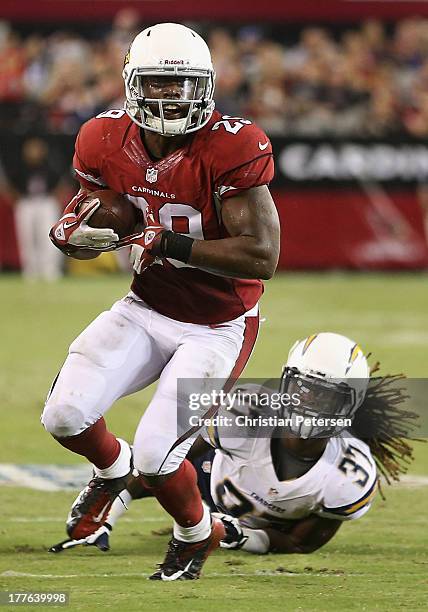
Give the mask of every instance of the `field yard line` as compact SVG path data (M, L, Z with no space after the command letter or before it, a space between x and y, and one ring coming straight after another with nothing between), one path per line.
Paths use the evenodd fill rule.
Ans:
M13 517L11 518L6 518L2 519L2 523L6 522L11 523L49 523L53 522L64 523L66 519L57 517L51 518L53 517ZM149 517L137 519L131 519L126 517L121 519L120 523L152 523L171 522L171 519L168 519L168 517L162 518Z
M84 487L91 475L91 468L88 464L68 465L42 464L4 464L0 463L0 486L12 486L28 488L51 492L65 490L78 490ZM402 477L399 483L393 483L397 486L418 487L428 486L428 476L419 476L407 475Z
M6 578L8 577L50 579L67 579L87 577L94 578L113 578L136 577L147 578L152 574L143 572L139 573L135 572L127 573L113 573L109 574L103 573L85 574L64 574L60 575L52 574L37 574L8 570L0 573L0 577ZM219 578L242 577L281 577L285 576L290 577L297 577L302 576L307 577L309 574L302 572L272 571L256 570L253 572L234 572L231 568L231 571L227 573L216 572L204 573L204 578ZM329 576L343 577L344 573L325 572L311 572L310 576ZM355 574L346 573L346 576L357 575Z
M57 491L62 489L54 483L50 482L45 478L33 473L29 474L27 470L23 466L10 464L1 464L1 474L2 478L9 482L7 483L18 484L22 487L45 491Z
M44 464L22 464L0 463L0 485L24 487L44 491L78 490L85 486L88 481L91 477L92 469L90 464L66 465Z
M394 486L422 487L428 486L428 476L416 475L405 475L400 478L400 483L394 483L393 487Z

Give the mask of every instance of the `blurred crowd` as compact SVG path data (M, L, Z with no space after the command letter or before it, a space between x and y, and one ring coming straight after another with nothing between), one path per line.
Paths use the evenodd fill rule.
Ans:
M418 137L428 136L428 18L407 18L390 26L370 20L349 28L303 27L291 36L287 34L290 30L256 25L230 30L225 27L203 27L193 24L209 42L217 74L216 106L226 114L252 117L271 135L326 136L353 136L381 137L405 133ZM10 127L27 134L35 125L53 133L74 134L82 122L104 109L121 107L123 103L123 84L121 76L124 55L131 39L144 26L135 12L127 9L120 12L109 28L87 35L62 28L43 36L37 33L21 35L8 23L0 23L0 127Z

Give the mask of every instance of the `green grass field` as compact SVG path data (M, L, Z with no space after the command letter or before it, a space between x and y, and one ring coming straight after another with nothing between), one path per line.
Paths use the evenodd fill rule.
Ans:
M47 547L65 537L64 521L74 493L43 493L29 489L1 487L0 556L0 590L62 590L70 592L70 610L114 609L135 610L237 611L266 609L275 610L421 610L427 608L428 558L426 551L428 488L418 481L386 489L387 502L378 498L367 517L344 526L329 544L313 555L273 556L256 557L240 552L217 551L208 562L203 579L194 583L151 583L146 578L163 556L168 537L155 535L151 531L169 526L169 519L151 499L135 503L113 533L110 553L80 548L57 555L47 555ZM378 274L281 274L268 283L262 305L263 324L257 348L246 370L247 376L277 377L293 340L317 331L334 331L349 335L381 361L383 373L405 372L408 376L427 377L428 303L427 276L418 274L382 275ZM25 285L17 276L0 276L0 393L1 405L0 463L77 463L81 461L50 439L38 421L49 385L62 363L69 343L95 316L127 291L127 277L101 277L63 280L58 285ZM106 417L113 432L130 440L150 394L150 389L118 403ZM418 444L410 474L428 477L428 445Z

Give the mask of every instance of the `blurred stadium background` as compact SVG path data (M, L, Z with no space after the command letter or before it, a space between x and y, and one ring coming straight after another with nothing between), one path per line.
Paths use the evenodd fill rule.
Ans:
M427 377L428 297L426 270L428 263L428 2L333 0L326 2L272 1L268 4L220 0L210 3L187 0L94 1L72 0L2 0L0 7L0 333L1 464L35 464L80 462L48 437L37 422L44 397L71 340L96 315L125 293L130 279L126 262L107 254L92 262L60 261L37 281L38 269L25 269L20 241L20 208L27 195L51 197L57 213L77 187L70 169L75 136L81 124L94 114L123 104L122 62L130 41L141 28L160 21L179 21L198 30L209 41L217 73L216 105L224 114L253 118L271 136L276 160L276 173L272 188L283 226L280 272L268 284L263 303L264 322L257 348L246 372L248 376L276 376L292 341L318 330L331 330L354 337L382 363L384 373L404 371L411 376ZM0 487L5 509L0 527L0 588L68 589L74 597L73 609L94 609L122 603L130 610L141 610L140 594L144 592L146 605L189 610L187 597L194 597L193 609L218 610L218 593L227 586L226 574L236 575L228 604L236 610L248 609L248 602L284 610L276 580L290 569L295 575L285 588L290 610L422 609L424 554L421 534L426 525L428 453L423 444L418 447L407 488L397 488L360 523L344 527L332 543L313 556L280 560L216 555L208 569L213 579L198 586L179 586L172 598L135 579L139 572L149 572L165 545L152 536L150 528L167 524L153 504L142 517L134 507L112 554L91 566L96 583L88 575L87 557L97 556L95 551L74 551L67 557L46 559L45 548L61 537L63 520L74 493L44 493L11 487ZM114 432L130 439L151 390L125 400L108 417ZM46 220L40 222L43 239L33 235L36 251L48 244ZM34 167L43 168L40 182Z
M268 10L261 2L249 7L247 3L219 1L214 3L135 1L86 2L74 0L27 2L2 1L0 9L0 178L0 268L6 271L20 269L18 242L14 228L13 202L20 198L28 155L28 140L38 138L46 143L49 172L49 190L62 204L74 188L70 168L74 139L82 122L105 109L123 107L122 64L128 44L138 30L157 21L178 19L196 28L210 43L217 72L216 103L224 114L254 118L271 137L276 159L276 176L272 185L284 227L281 269L351 268L356 269L419 269L428 267L426 231L428 215L428 8L427 2L400 2L332 1L324 3L270 2Z

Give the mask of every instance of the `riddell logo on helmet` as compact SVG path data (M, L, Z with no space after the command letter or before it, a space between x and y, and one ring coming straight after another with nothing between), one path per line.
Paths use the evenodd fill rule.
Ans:
M179 60L173 59L175 60L164 60L164 64L167 65L182 65L185 63L184 60Z

